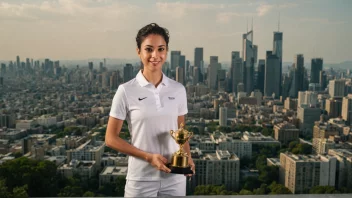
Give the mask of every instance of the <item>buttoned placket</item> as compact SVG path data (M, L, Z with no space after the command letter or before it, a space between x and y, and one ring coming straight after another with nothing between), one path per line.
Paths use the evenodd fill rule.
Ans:
M163 107L160 97L160 93L163 85L161 84L160 84L156 87L153 86L154 90L153 90L156 103L157 112L158 111L160 111Z

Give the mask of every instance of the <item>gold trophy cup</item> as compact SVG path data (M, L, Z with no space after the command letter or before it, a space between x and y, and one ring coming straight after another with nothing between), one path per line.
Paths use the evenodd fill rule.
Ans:
M188 163L188 155L184 150L183 145L190 139L194 132L190 132L184 129L184 125L182 122L180 125L181 129L180 127L176 132L172 130L171 129L170 133L172 137L180 147L178 151L173 154L169 168L171 169L171 173L180 174L193 174L193 170L192 172L190 165Z

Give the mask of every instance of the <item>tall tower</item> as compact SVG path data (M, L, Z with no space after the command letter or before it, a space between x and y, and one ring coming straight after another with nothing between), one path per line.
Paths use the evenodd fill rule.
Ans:
M257 46L253 45L253 27L252 30L243 35L242 40L242 54L244 73L244 79L245 93L246 91L249 95L249 92L250 94L254 87L254 66L256 61L257 53Z
M210 56L210 63L208 67L208 87L212 90L217 90L217 83L218 69L219 65L218 60L218 56Z
M174 71L175 71L176 67L179 66L180 62L181 51L171 51L171 70Z
M195 47L194 56L194 67L198 67L199 69L199 81L197 82L203 82L204 67L203 52L203 48L197 47L196 49Z
M282 92L281 88L282 82L282 59L283 51L282 53L283 37L283 33L278 31L279 32L274 32L273 41L273 55L276 55L278 57L279 61L279 73L278 71L279 79L279 85L280 85L279 89L280 89L279 93L281 96Z
M280 80L281 80L280 75L280 60L276 55L272 54L272 51L267 51L266 55L265 72L264 92L265 97L266 96L270 96L275 93L275 97L278 98L280 97L280 89L281 85Z
M237 86L239 83L243 83L243 63L241 58L240 57L240 52L236 51L232 51L234 52L231 52L231 72L232 88L231 86L232 92L237 93Z
M264 91L265 77L265 61L264 59L260 59L258 62L258 72L257 85L257 89L259 89L263 95Z
M311 61L311 74L310 83L319 83L320 70L321 71L322 71L323 65L323 59L321 58L313 58Z
M177 68L176 66L176 81L184 85L185 84L184 71L184 67L182 67L178 66Z
M124 73L123 77L123 81L126 82L127 82L133 78L133 68L132 64L126 64L123 69L123 73Z

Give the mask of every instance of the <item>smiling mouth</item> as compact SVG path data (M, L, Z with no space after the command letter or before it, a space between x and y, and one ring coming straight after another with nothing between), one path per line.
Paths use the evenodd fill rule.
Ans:
M154 64L161 62L159 61L149 61Z

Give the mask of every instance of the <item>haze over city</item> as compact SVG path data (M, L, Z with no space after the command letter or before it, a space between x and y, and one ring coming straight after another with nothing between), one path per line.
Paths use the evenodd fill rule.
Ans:
M225 0L213 1L140 1L86 0L56 0L52 1L26 0L6 0L0 3L0 19L1 33L0 43L1 49L0 60L13 60L17 55L37 59L48 58L62 60L71 60L95 58L120 58L133 59L137 58L135 51L135 36L139 28L153 21L167 28L170 32L170 50L179 50L193 62L194 47L204 47L204 57L219 56L219 61L230 61L232 51L241 51L242 47L241 41L242 35L247 29L251 29L253 17L254 42L258 47L258 58L265 58L265 52L272 48L272 33L278 30L278 23L280 14L280 31L284 33L283 40L283 61L292 62L296 53L304 54L306 60L316 57L323 57L325 63L338 63L351 60L352 43L348 36L352 34L351 13L347 10L352 4L349 0L329 1L232 1Z

